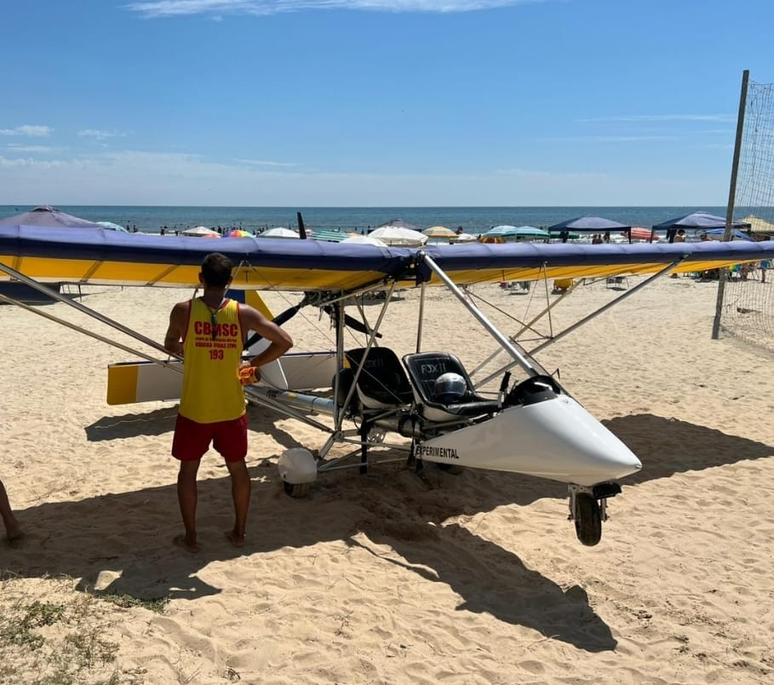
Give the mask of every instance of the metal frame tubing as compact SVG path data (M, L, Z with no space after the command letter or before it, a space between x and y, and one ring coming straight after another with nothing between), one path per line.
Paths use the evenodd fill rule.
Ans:
M528 352L531 357L556 342L583 325L622 301L639 291L639 290L670 271L683 261L684 257L681 257L633 288L593 312L550 339ZM516 363L510 363L491 374L477 384L476 388L489 382L514 367Z
M374 327L371 331L362 360L355 372L351 386L341 407L338 412L336 419L336 429L340 431L343 418L355 392L358 380L365 365L366 360L375 340L390 302L395 285L394 281L387 292L384 304L381 310Z
M65 320L35 308L25 303L0 293L0 300L16 306L70 329L76 331L128 353L136 355L148 361L173 370L182 374L183 371L181 366L172 364L166 361L157 359L133 348L91 331Z
M420 256L428 266L457 298L490 334L511 356L515 361L513 365L520 365L532 376L540 375L526 356L520 352L510 340L500 332L474 304L468 300L462 291L426 253L421 252Z
M0 270L12 277L60 302L66 304L135 339L166 354L170 354L161 344L101 314L79 302L72 300L8 266L0 262ZM177 355L170 355L178 359Z
M508 337L512 342L518 342L518 337L526 330L532 330L538 335L544 336L531 327L545 316L548 312L574 290L576 286L574 284L563 293L555 300L550 302L547 307L538 314L530 321L522 326L517 332ZM470 374L472 376L479 372L499 355L502 350L496 350L475 368Z
M424 281L419 288L421 288L420 293L419 314L417 332L416 353L420 353L422 340L424 311L426 288L426 284Z

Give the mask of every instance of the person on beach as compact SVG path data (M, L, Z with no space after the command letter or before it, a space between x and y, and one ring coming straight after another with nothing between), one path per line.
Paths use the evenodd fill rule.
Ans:
M682 243L686 242L685 235L685 230L683 229L679 229L674 239L675 244L676 243Z
M172 446L172 455L180 461L177 489L185 533L174 538L174 543L190 552L198 551L196 527L197 487L196 480L201 458L212 444L225 460L231 479L235 521L232 529L224 533L235 547L243 547L251 489L251 483L245 462L247 451L247 420L243 385L260 380L259 368L281 356L292 347L293 341L287 333L252 307L240 304L225 297L232 279L232 265L229 258L219 253L211 253L204 258L199 277L204 290L201 297L176 304L171 313L163 346L171 353L182 356L184 360L183 386ZM246 335L252 329L270 342L269 347L246 363L242 363L241 357Z
M15 541L21 538L23 534L19 523L13 514L5 488L0 479L0 514L6 531L7 539L11 542Z

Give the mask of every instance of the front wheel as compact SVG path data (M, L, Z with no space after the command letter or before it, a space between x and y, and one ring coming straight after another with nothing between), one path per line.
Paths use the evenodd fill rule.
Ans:
M584 546L594 546L598 544L601 538L602 528L602 524L600 507L597 501L592 495L585 493L577 493L575 496L575 504L574 521L577 538Z
M301 498L306 496L309 494L311 483L293 484L283 480L284 492L292 498Z

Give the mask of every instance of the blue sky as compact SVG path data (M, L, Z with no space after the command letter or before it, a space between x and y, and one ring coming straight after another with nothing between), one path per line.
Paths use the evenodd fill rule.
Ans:
M0 44L0 203L322 206L549 205L722 205L726 203L742 69L760 84L774 81L773 0L298 0L27 0L3 3L3 40Z

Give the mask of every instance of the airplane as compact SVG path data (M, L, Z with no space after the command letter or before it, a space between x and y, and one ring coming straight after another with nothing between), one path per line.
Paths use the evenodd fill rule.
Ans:
M303 292L302 300L272 319L281 325L306 307L316 308L332 320L335 333L335 350L288 355L262 369L262 383L246 387L247 400L318 429L328 437L316 454L301 448L286 450L277 463L286 493L300 497L321 474L346 467L365 472L370 466L400 460L410 464L421 477L428 461L448 470L475 468L531 475L567 483L569 514L580 542L590 547L599 543L610 499L621 492L619 480L643 468L637 456L595 418L535 359L535 354L666 273L702 271L774 257L774 243L726 242L620 245L579 245L575 244L433 245L420 248L391 248L300 240L273 241L251 237L222 239L218 244L184 237L121 234L101 229L0 226L0 278L19 281L104 323L165 355L161 360L0 293L0 300L16 305L144 359L108 368L108 403L115 404L178 397L183 360L169 356L160 343L44 285L61 281L79 284L196 287L202 257L216 249L235 263L232 286L270 314L256 291ZM497 329L472 299L470 285L492 282L621 277L649 273L649 277L587 317L547 339L531 351ZM448 288L509 360L476 383L457 357L448 351L423 350L423 327L426 287ZM390 347L379 344L381 329L395 290L409 287L421 290L415 352L399 358ZM373 327L365 321L362 297L382 293L382 305ZM366 336L364 346L346 349L345 329L353 328ZM247 355L256 354L264 343L254 333L246 342ZM337 444L352 450L341 456L328 456ZM347 306L360 310L362 321L346 312ZM541 313L538 318L571 291L570 287ZM477 371L496 357L492 354ZM521 328L532 328L536 318Z

